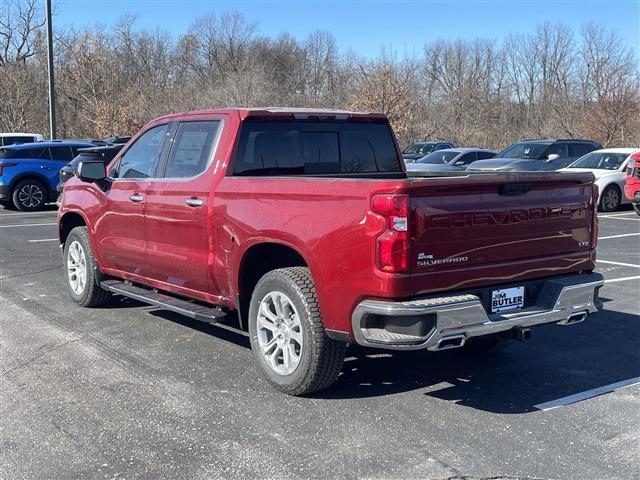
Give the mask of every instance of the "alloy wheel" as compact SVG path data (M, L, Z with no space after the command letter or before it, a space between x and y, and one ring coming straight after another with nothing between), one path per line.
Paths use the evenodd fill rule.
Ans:
M299 315L291 299L282 292L272 291L263 298L259 305L257 319L257 337L261 352L266 362L276 374L283 375L291 375L300 364L302 352L304 347L303 334Z
M617 208L619 203L619 195L618 191L614 188L610 188L605 194L604 201L605 207L609 210L613 210Z
M82 295L86 285L87 275L87 265L86 256L83 247L79 242L74 240L69 247L67 257L68 278L71 289L76 295Z
M36 208L40 206L43 202L44 198L44 192L38 185L34 184L26 184L21 187L18 191L18 199L21 205L27 208Z

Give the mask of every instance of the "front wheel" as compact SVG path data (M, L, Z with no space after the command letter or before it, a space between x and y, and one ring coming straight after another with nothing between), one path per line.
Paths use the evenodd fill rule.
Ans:
M274 270L264 275L257 284L252 295L249 311L249 330L252 349L259 365L269 382L280 391L292 395L300 395L323 389L331 385L336 379L342 368L346 347L345 343L328 338L325 333L314 285L308 268L294 267Z
M63 267L65 271L68 291L74 302L83 307L92 307L104 304L110 299L111 294L100 287L99 283L103 276L98 267L92 251L86 227L76 227L69 234L65 242Z

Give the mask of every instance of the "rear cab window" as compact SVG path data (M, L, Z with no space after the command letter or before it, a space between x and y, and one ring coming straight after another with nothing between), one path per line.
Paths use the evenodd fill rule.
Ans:
M281 121L247 120L242 124L233 161L232 171L234 176L345 175L403 173L402 163L395 146L388 123L353 122Z

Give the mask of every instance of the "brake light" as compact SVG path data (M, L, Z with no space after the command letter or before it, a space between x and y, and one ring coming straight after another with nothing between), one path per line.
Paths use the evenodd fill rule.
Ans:
M0 162L0 175L4 174L3 173L4 168L14 166L18 165L16 163L6 162Z
M591 248L594 249L597 247L599 230L599 223L597 213L597 204L599 196L599 187L594 183L592 186L592 214L593 222L592 220L591 243Z
M408 257L409 247L408 224L409 200L408 195L398 194L377 194L371 198L371 210L386 218L385 231L376 239L377 255L377 265L380 270L391 273L399 273L406 272L408 268Z

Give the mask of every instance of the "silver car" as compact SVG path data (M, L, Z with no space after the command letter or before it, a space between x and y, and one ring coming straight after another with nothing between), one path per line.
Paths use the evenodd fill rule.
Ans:
M477 148L451 148L433 152L416 160L415 162L406 166L407 172L418 172L431 173L451 171L463 171L472 163L479 160L491 159L496 155L495 151Z

